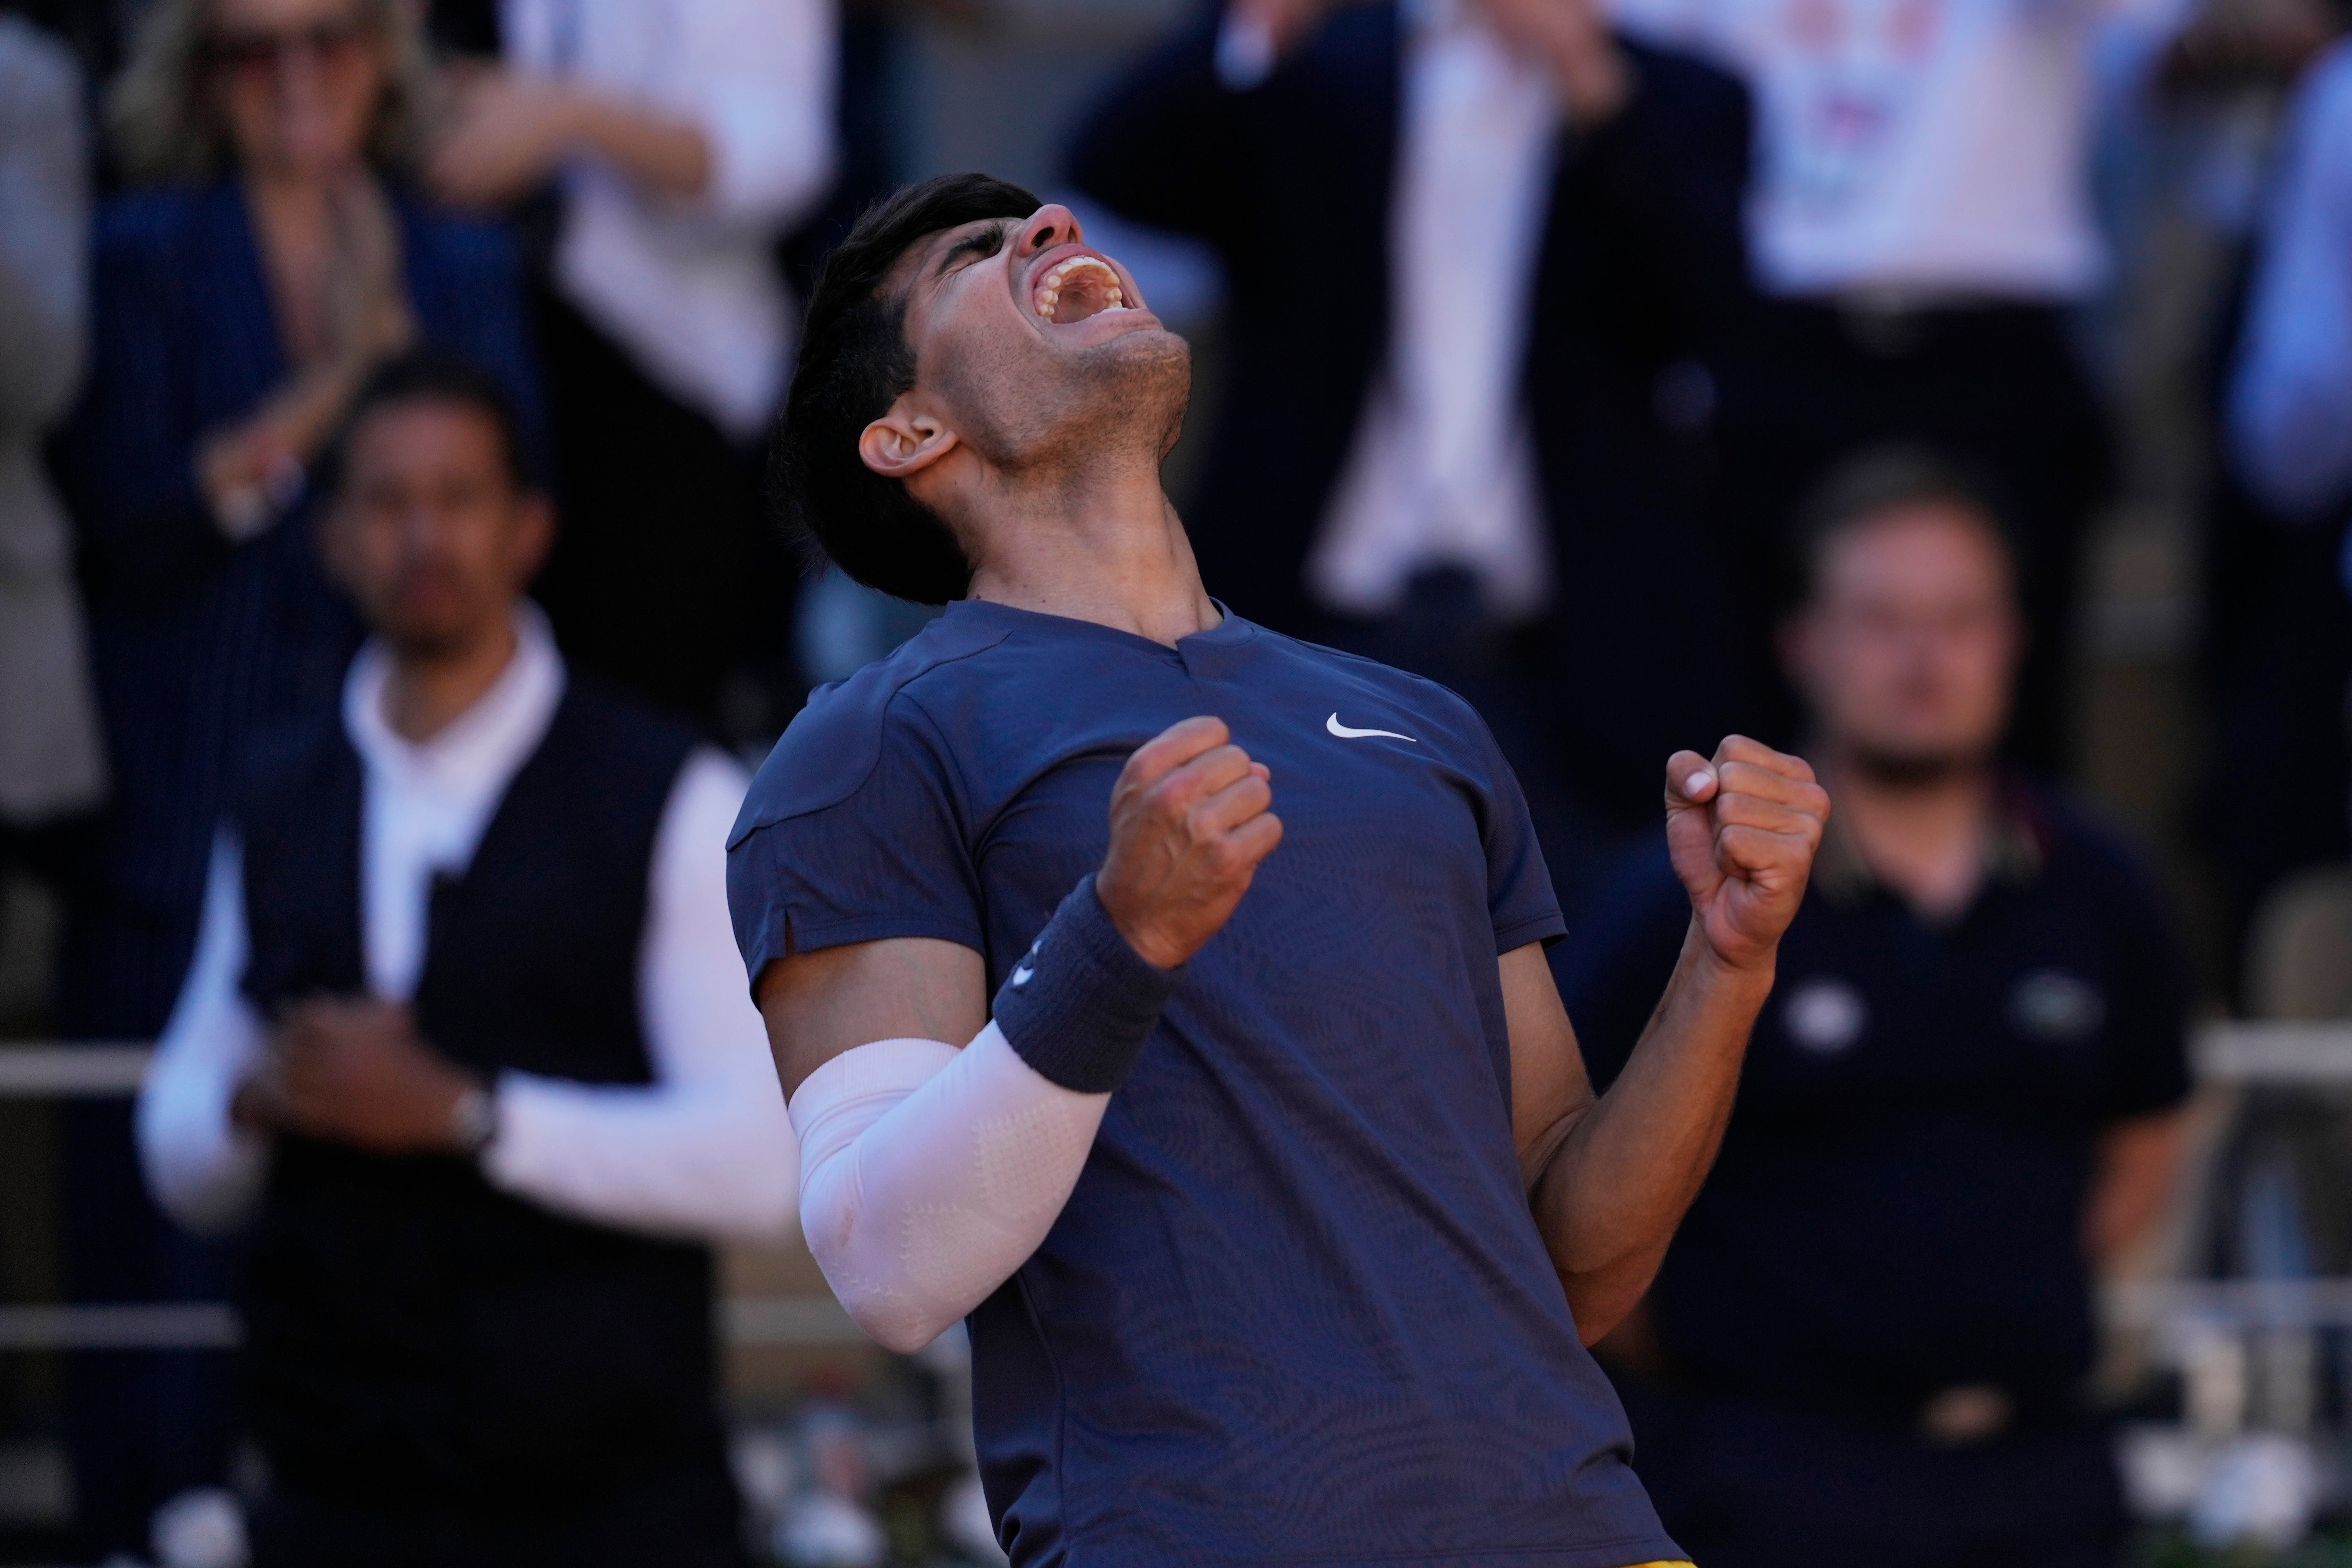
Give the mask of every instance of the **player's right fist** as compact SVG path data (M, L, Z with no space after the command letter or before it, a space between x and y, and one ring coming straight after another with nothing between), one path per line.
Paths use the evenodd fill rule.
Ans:
M1282 824L1271 812L1270 771L1231 742L1227 726L1215 717L1199 716L1176 723L1137 750L1125 765L1110 797L1110 849L1096 880L1097 896L1123 936L1143 959L1164 969L1182 963L1225 923L1252 881L1256 867L1281 839Z

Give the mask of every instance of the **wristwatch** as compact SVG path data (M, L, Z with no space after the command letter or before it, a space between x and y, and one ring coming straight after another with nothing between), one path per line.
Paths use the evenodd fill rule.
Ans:
M495 1094L480 1086L470 1086L460 1095L452 1110L451 1128L454 1140L467 1155L479 1156L493 1143L499 1130L499 1114Z

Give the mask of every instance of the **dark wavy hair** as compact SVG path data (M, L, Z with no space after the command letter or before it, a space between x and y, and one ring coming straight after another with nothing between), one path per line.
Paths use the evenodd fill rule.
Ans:
M823 264L812 290L794 375L770 446L769 504L776 523L811 556L830 561L862 584L907 601L940 605L966 595L972 569L946 522L914 500L902 481L870 471L857 452L860 433L913 384L917 362L903 332L905 299L883 292L889 271L909 249L934 234L979 220L1026 218L1042 205L1038 197L1012 184L976 172L940 176L903 189L868 208Z

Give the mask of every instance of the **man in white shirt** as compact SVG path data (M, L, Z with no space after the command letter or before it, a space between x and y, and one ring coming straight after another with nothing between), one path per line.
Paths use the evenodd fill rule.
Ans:
M141 1154L159 1203L193 1229L250 1223L245 1298L248 1412L273 1481L253 1523L257 1564L736 1563L737 1512L712 1401L711 1263L703 1237L781 1230L795 1201L794 1145L758 1016L740 992L724 892L724 840L746 784L738 767L683 732L569 678L542 620L520 595L551 537L551 510L518 482L511 426L495 387L462 363L417 356L384 368L356 404L323 539L328 560L376 632L347 678L342 725L261 785L215 853L197 955L137 1109Z
M832 0L502 0L496 9L503 67L467 66L458 76L459 107L427 170L439 195L467 205L509 207L553 180L561 205L538 327L565 528L540 591L568 655L646 698L712 721L723 684L758 640L776 641L776 605L789 602L792 576L759 515L755 451L789 374L799 311L774 261L776 242L811 215L828 192L835 163L836 21Z
M2100 287L2107 268L2088 188L2096 45L2106 29L2168 27L2179 0L1613 0L1622 24L1641 36L1705 52L1748 79L1758 99L1759 160L1748 225L1755 279L1765 299L1748 351L1736 358L1723 387L1727 492L1741 511L1733 532L1749 551L1741 574L1759 585L1782 574L1786 526L1797 501L1837 459L1885 442L1927 443L1978 472L2017 535L2031 643L2011 741L2022 760L2047 769L2063 763L2062 691L2085 524L2111 478L2106 422L2070 347L2063 314ZM1768 667L1769 605L1760 591L1748 606L1752 655ZM1780 722L1794 722L1794 701L1781 687Z

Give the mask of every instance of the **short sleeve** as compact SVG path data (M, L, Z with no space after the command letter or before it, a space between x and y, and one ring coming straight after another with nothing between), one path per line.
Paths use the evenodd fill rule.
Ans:
M2105 1112L2117 1121L2172 1109L2185 1101L2193 1085L2188 1058L2187 1026L2191 1001L2188 979L2192 971L2167 919L2162 893L2136 865L2127 867L2116 894L2118 923L2105 1078Z
M1483 831L1489 906L1498 956L1532 942L1554 942L1567 930L1524 796L1514 772L1482 721L1475 730L1483 749L1489 806Z
M768 964L789 954L887 938L935 937L985 952L981 900L954 772L931 723L912 702L898 697L884 711L873 763L848 792L808 809L769 815L737 831L728 853L728 896L737 940L753 986ZM825 759L807 756L789 732L753 785L748 814L765 797L794 797L793 769L824 767Z

